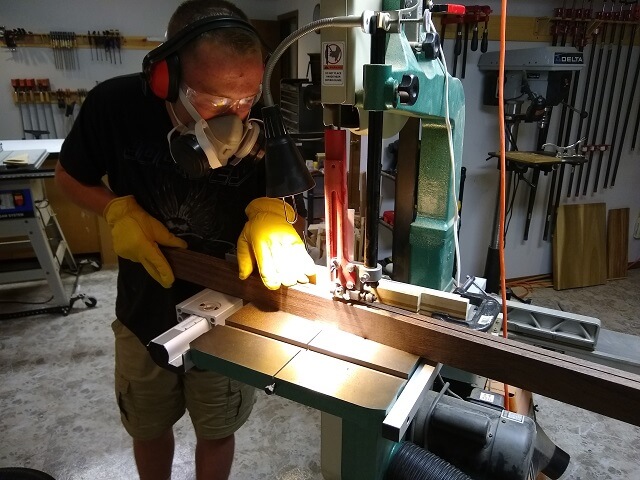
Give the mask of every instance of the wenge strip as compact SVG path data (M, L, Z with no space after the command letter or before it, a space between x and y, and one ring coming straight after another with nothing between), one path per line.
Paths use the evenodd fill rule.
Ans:
M569 356L464 328L427 317L423 320L372 308L351 305L331 299L327 286L303 285L271 291L264 287L259 276L254 274L244 281L238 279L237 266L213 257L185 250L165 249L164 251L176 277L231 295L242 298L267 311L277 309L309 319L332 323L343 330L427 359L490 378L635 425L640 425L640 376ZM319 282L325 271L318 275Z

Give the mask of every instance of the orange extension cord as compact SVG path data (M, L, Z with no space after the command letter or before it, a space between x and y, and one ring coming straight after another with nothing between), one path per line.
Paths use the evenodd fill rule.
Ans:
M501 0L500 34L499 63L498 88L498 97L499 127L500 177L500 217L499 240L499 256L502 310L503 319L502 324L502 329L503 337L507 339L507 315L506 292L506 273L504 253L504 233L506 213L505 205L506 203L506 166L505 143L504 114L504 72L506 41L506 30L507 0ZM504 407L508 412L509 408L509 393L508 386L505 382L504 387Z

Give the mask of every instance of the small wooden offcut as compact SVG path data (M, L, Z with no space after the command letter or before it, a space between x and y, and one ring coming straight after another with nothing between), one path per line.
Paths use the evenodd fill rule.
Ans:
M629 208L609 209L607 228L607 278L609 280L627 277L628 265L628 247L629 225Z

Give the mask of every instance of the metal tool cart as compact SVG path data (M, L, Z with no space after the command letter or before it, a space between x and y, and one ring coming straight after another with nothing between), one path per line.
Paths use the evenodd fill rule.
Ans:
M80 269L71 252L55 215L46 198L44 184L44 179L55 175L52 169L40 169L49 153L44 149L4 150L0 149L0 248L9 248L18 244L30 244L36 256L35 260L18 260L4 261L0 263L0 284L23 282L43 279L47 281L53 296L51 305L30 310L0 313L0 320L49 313L61 313L66 316L76 301L80 299L89 307L95 306L97 302L95 298L77 292ZM63 265L76 274L76 279L71 295L67 294L60 275ZM12 145L17 142L4 142Z

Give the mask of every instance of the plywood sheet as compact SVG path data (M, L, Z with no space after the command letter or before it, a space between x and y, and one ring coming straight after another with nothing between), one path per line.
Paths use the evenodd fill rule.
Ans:
M553 285L556 290L604 284L607 277L606 250L606 203L601 203L587 204L563 205L558 208L555 234L553 238Z
M608 214L607 231L607 279L627 278L628 262L628 247L629 225L629 208L620 208L618 209L611 209Z

